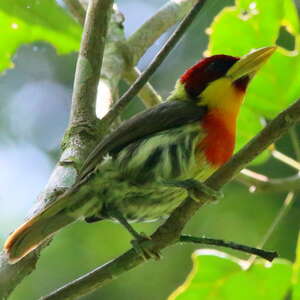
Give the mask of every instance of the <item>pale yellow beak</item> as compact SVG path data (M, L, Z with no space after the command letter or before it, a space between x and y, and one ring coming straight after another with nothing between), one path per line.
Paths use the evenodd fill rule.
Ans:
M269 58L273 53L276 49L275 45L270 47L267 47L256 49L247 54L243 56L230 68L226 74L226 76L231 78L233 82L245 76L249 76L251 79L255 74Z

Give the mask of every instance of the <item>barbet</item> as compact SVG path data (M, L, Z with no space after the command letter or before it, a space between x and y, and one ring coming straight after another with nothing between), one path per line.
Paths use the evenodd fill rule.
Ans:
M237 117L249 82L274 51L276 47L265 47L254 51L240 58L226 55L215 55L201 60L185 72L177 82L174 90L165 102L143 112L124 122L113 132L101 141L85 162L75 184L54 202L31 218L10 235L4 246L10 262L15 263L25 256L61 228L79 219L85 219L88 223L104 219L118 220L123 224L135 235L135 233L128 222L135 222L155 220L167 216L189 195L196 200L198 183L204 180L218 168L230 159L234 149Z

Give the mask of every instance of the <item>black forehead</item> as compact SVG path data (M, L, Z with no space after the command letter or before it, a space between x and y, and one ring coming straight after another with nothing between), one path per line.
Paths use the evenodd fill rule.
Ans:
M231 66L239 59L237 58L232 56L222 55L215 55L210 57L203 60L202 71L205 72L210 72L219 73L223 75L228 71Z

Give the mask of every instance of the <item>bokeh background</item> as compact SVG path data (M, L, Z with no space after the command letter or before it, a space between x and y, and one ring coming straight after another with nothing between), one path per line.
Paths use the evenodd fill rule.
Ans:
M2 245L8 234L23 221L38 195L43 189L60 152L59 145L68 121L75 66L77 54L58 55L53 47L45 42L24 45L18 49L13 59L15 66L1 75L0 80L1 103L0 108L0 244ZM112 259L128 249L131 237L120 225L106 221L90 224L79 222L61 231L43 252L35 272L26 278L11 296L11 300L26 300L36 299L75 278ZM186 228L184 232L198 236L202 235L230 240L255 246L259 243L272 222L283 202L285 194L248 193L246 187L234 181L224 189L225 196L217 205L209 205L199 211ZM125 274L100 290L83 298L87 300L106 299L125 299L140 300L165 299L185 278L192 265L190 257L196 246L184 245L176 245L164 251L162 260L158 262L151 261ZM208 37L205 32L215 15L225 6L232 5L233 1L228 0L220 1L209 1L183 39L151 79L153 85L164 98L169 94L176 80L185 69L197 61L207 47ZM300 209L299 196L288 214L283 220L266 245L267 249L276 249L282 257L293 260L296 240L299 228ZM119 9L125 14L125 31L127 36L134 32L142 23L164 4L166 0L150 0L144 1L118 0ZM273 159L269 159L266 163L251 168L271 177L282 177L295 174L294 170ZM140 69L144 69L171 32L164 35L145 55L139 63ZM288 135L278 143L278 149L291 157L295 157ZM136 230L151 233L160 223L136 224ZM143 107L137 100L130 104L123 117L127 117ZM290 47L291 38L283 33L280 39L280 44ZM242 253L230 252L239 257L246 258ZM124 83L121 88L123 92L127 88Z

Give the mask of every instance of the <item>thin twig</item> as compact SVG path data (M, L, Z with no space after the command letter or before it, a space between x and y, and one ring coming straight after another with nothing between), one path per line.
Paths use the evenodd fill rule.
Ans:
M290 136L293 146L297 161L300 161L300 140L297 133L295 126L292 128L291 128L290 132Z
M195 237L187 235L181 235L179 239L179 242L185 242L201 244L211 245L229 248L232 249L248 253L249 254L253 254L261 257L271 262L274 258L279 257L277 253L273 251L268 251L261 249L241 244L236 243L231 241L225 241L220 239L216 239L204 237Z
M260 242L257 247L262 248L270 238L273 233L278 226L279 224L286 215L294 202L294 194L293 192L289 192L286 197L279 211L276 216L271 225L268 229L262 240ZM248 260L248 267L249 269L254 262L257 254L253 253Z
M197 2L172 35L168 40L163 47L152 61L149 66L134 83L124 94L112 108L108 113L102 120L105 127L109 124L111 124L114 120L121 112L135 95L136 95L149 79L151 76L160 65L183 35L189 26L193 21L202 7L206 0L198 0Z
M300 162L299 162L284 154L279 151L274 149L271 153L272 153L272 156L280 161L293 168L300 172Z
M131 50L133 58L133 65L135 65L138 61L156 40L165 32L172 26L181 20L188 12L196 2L202 2L198 0L170 0L155 14L148 20L134 33L128 38L128 46Z
M77 21L79 24L84 25L85 17L85 15L86 13L84 8L79 1L80 0L64 0L64 2L66 6L72 15Z
M246 173L244 168L236 178L237 181L240 182L248 187L250 192L287 192L293 190L295 191L300 190L300 178L299 174L283 178L270 178L264 175L248 170L247 169Z
M217 190L227 183L243 168L259 154L283 135L287 132L290 127L300 120L300 100L298 100L287 109L281 113L272 121L255 137L244 147L240 151L234 155L230 161L219 169L211 176L205 182L209 187ZM67 284L58 290L43 298L45 300L73 299L88 294L107 283L116 278L121 274L130 270L144 262L143 258L136 253L134 249L131 249L119 257ZM150 243L148 242L145 248L156 253L177 241L185 225L200 207L207 202L205 193L202 194L203 202L195 202L189 198L177 208L174 211L170 216L154 233L151 237L152 239Z

